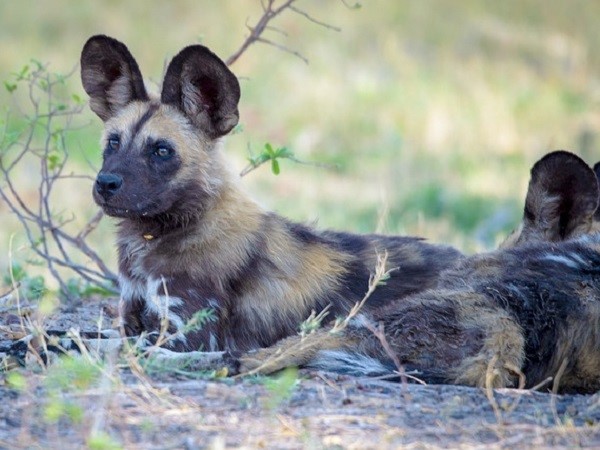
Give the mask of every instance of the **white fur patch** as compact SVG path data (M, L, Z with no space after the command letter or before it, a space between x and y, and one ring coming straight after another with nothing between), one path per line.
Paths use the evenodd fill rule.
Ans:
M156 314L161 320L165 319L178 330L174 339L184 343L186 342L186 335L180 331L186 326L184 320L178 315L171 310L171 308L176 308L183 305L184 301L178 297L167 295L158 295L160 289L167 281L163 278L159 279L149 278L146 284L145 301L146 311Z
M556 262L565 265L574 269L578 269L586 265L584 260L574 253L567 254L569 255L564 255L546 254L543 259Z
M136 298L143 299L147 289L145 284L140 280L135 280L125 277L121 274L119 274L119 283L121 298L124 302L129 302Z
M218 343L216 337L213 333L210 333L209 338L209 351L213 352L218 350Z
M323 350L318 352L314 359L307 364L307 368L329 371L357 376L374 376L390 374L392 371L378 360L374 358L364 355L341 350Z

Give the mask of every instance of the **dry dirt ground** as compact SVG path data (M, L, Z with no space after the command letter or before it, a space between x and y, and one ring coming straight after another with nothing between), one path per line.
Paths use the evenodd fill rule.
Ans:
M0 390L0 448L121 448L134 449L257 448L374 448L482 448L581 447L600 448L600 394L555 396L544 392L509 390L494 391L491 399L483 390L457 386L402 384L380 380L360 379L332 374L301 371L284 381L263 377L238 380L206 378L196 379L169 371L142 375L130 364L123 367L106 367L107 375L99 385L83 390L52 391L47 383L48 375L42 372L24 371L27 387L20 391L10 388L4 378ZM73 311L56 314L47 326L67 328L75 323L90 331L96 329L99 303ZM49 406L58 399L65 404L77 404L83 412L82 416L65 414L58 420L48 419Z

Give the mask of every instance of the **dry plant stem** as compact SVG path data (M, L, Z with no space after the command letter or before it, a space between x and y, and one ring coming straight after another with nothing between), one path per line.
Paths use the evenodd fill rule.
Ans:
M23 315L21 313L22 308L21 303L20 292L16 281L14 277L13 266L13 241L14 235L11 235L9 242L9 273L12 287L15 291L16 299L17 312L21 329L25 330Z
M562 425L557 411L556 404L556 395L557 397L561 378L565 371L567 367L568 363L568 358L565 358L562 362L554 378L552 388L551 403L551 407L555 422L558 425Z
M405 370L403 366L395 353L390 346L385 336L383 323L379 323L376 328L369 320L365 319L364 324L366 328L370 330L380 342L386 353L392 360L397 369L401 379L403 385L407 384L408 378ZM423 384L426 384L422 380L418 380ZM411 377L411 379L416 379L415 377Z
M497 402L494 395L493 385L494 379L497 375L495 367L498 360L498 356L494 355L489 362L487 366L486 374L485 379L485 392L489 402L493 410L497 420L498 424L502 425L504 422L501 411Z
M377 261L375 269L375 273L370 275L367 293L364 296L360 301L356 303L344 320L335 323L331 331L333 333L339 332L346 328L348 324L360 311L366 302L380 284L386 280L392 271L397 270L397 268L386 270L388 255L385 251L383 255L377 254Z
M546 385L550 383L553 379L552 377L548 377L536 385L528 389L528 391L530 391L534 392L539 390Z
M530 392L530 390L525 390L526 378L525 374L520 370L520 368L512 364L507 363L504 367L513 372L519 376L519 384L517 388L519 393L509 407L506 407L505 410L508 414L514 412L520 403L522 397Z

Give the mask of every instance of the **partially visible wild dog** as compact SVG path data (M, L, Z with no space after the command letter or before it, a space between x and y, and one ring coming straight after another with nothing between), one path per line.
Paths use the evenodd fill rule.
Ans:
M127 334L156 333L168 322L169 343L174 350L246 350L271 345L280 339L295 334L300 324L314 311L318 313L329 306L329 318L344 314L367 292L369 276L379 253L387 252L390 267L397 267L388 282L369 299L366 310L435 286L439 273L461 257L459 252L447 246L429 245L419 238L353 234L330 231L318 231L263 210L243 192L222 158L219 142L238 122L239 83L223 62L206 47L196 45L184 48L168 65L159 99L147 94L138 65L125 45L107 36L91 36L81 53L81 79L92 109L106 124L103 136L104 160L94 186L93 197L106 214L122 219L118 225L119 272L124 326ZM192 330L185 326L198 311L209 308L214 311L214 320Z
M600 389L600 215L598 210L599 188L594 172L580 159L566 152L555 152L542 159L533 167L521 233L510 243L515 247L466 258L441 275L437 288L391 303L376 311L360 316L339 334L322 329L303 339L298 336L285 339L273 347L245 354L235 362L242 373L252 370L268 373L289 365L301 365L364 376L388 374L395 369L394 359L409 369L416 369L424 381L496 387L516 386L524 373L527 386L534 386L549 377L560 376L561 391L593 392ZM393 352L391 357L371 330L373 322L382 324L386 339ZM598 163L595 174L600 175ZM542 242L543 238L556 242Z
M589 233L592 229L594 222L594 214L600 218L600 211L597 207L599 199L594 187L600 174L600 163L596 164L592 172L585 162L575 155L565 151L556 151L548 154L537 162L531 170L531 177L525 202L523 218L518 228L501 244L499 248L511 248L525 243L546 242L556 242L577 237Z

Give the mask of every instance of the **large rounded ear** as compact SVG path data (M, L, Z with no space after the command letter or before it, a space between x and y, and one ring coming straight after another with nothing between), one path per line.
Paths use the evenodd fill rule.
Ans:
M90 108L104 121L110 119L122 108L135 99L144 101L149 99L145 89L141 73L135 60L124 44L112 38L102 35L97 35L90 38L83 47L81 58L81 77L83 86L86 92L90 97Z
M521 233L514 244L520 244L531 241L548 241L553 242L565 240L589 232L591 228L594 214L598 206L600 194L598 180L593 170L580 158L575 155L565 151L556 151L545 156L533 166L525 206Z
M164 79L161 97L163 103L175 106L185 113L195 125L213 139L227 134L238 122L239 117L238 106L240 91L238 80L222 61L206 47L199 45L193 45L185 48L177 55L173 59L169 65Z

